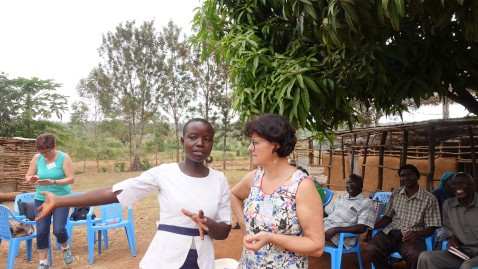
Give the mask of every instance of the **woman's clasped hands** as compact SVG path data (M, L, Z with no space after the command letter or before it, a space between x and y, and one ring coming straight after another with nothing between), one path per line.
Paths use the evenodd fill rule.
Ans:
M257 251L265 245L269 243L270 238L271 234L267 232L262 231L256 234L244 236L243 243L246 248L255 252Z
M199 225L198 226L198 227L201 239L204 240L204 232L208 232L209 230L205 223L207 222L207 217L204 216L204 212L201 210L199 210L198 214L195 214L188 211L184 209L181 209L182 213L190 218Z

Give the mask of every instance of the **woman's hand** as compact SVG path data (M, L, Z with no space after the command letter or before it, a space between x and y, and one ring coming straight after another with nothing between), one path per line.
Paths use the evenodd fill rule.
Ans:
M199 225L198 226L198 227L201 239L204 240L204 232L209 232L209 228L204 224L207 222L207 218L205 217L204 216L204 212L201 210L199 210L198 214L194 214L184 209L181 209L182 213L190 218Z
M46 179L42 180L39 180L38 179L37 184L41 186L45 186L54 185L55 183L56 182L52 179Z
M38 175L33 175L31 176L27 176L26 179L27 182L36 183L39 179Z
M45 201L42 205L38 207L38 214L36 218L35 217L35 221L37 221L43 218L51 213L57 206L56 207L57 202L56 201L57 197L52 193L48 192L42 192L40 193L46 196L46 200Z
M246 236L244 236L243 242L245 247L250 250L255 251L253 252L257 251L265 245L269 243L270 238L271 234L267 232L262 231L257 234Z

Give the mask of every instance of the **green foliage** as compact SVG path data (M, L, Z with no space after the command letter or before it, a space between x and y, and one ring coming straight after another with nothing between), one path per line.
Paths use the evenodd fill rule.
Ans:
M114 164L115 170L115 172L125 172L126 163L124 162L117 162Z
M151 164L149 160L146 158L144 159L143 159L141 163L141 167L140 167L142 171L145 171L151 168Z
M212 150L211 155L216 161L218 160L222 160L224 158L223 151L213 151ZM226 160L230 160L237 159L236 152L232 151L227 151L225 156Z
M54 115L61 119L63 112L67 110L66 103L67 105L66 97L55 92L60 85L50 80L41 80L37 78L26 79L21 77L12 79L9 79L6 74L0 72L0 136L10 137L17 136L33 138L42 133L51 132L55 134L59 131L62 132L61 125L44 120L49 119Z
M163 28L158 37L160 50L165 54L164 59L163 72L160 77L161 84L158 88L158 93L160 97L158 105L161 105L162 111L174 121L175 131L174 136L176 139L176 157L179 161L179 152L180 148L179 139L179 125L184 116L191 110L191 104L195 101L197 96L196 85L196 81L191 70L191 59L188 41L186 36L182 36L182 32L180 28L171 21L169 21L167 26Z
M356 109L357 103L366 108L374 107L379 113L390 114L400 113L407 109L402 100L412 99L418 107L421 99L426 99L434 95L445 96L465 106L470 112L478 114L478 45L478 1L402 1L363 0L331 1L316 0L312 1L295 0L229 1L205 0L195 16L194 25L198 30L194 40L200 44L211 44L203 49L204 56L214 55L220 59L225 59L230 67L230 78L233 84L233 105L243 120L262 112L274 112L285 115L297 127L305 128L313 132L330 132L336 126L345 123L350 127L360 119L361 112Z
M110 32L103 36L102 44L99 50L102 60L98 69L91 72L89 78L83 84L83 92L92 94L107 115L112 118L123 120L128 125L128 131L123 133L124 142L129 144L134 162L129 169L133 171L140 168L140 161L142 137L144 133L144 125L158 112L160 96L158 90L161 87L164 61L164 54L160 49L160 41L154 26L154 21L146 22L137 27L134 21L128 21L124 24L120 23L115 32Z

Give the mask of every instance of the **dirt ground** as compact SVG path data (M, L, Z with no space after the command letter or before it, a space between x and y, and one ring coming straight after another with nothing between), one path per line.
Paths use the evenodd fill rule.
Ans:
M107 250L103 249L99 255L95 246L94 263L90 266L88 262L86 228L82 226L75 226L73 230L72 244L71 246L75 260L72 265L64 265L60 252L56 250L53 251L53 267L65 269L70 268L98 268L107 269L130 268L138 268L139 263L146 251L148 246L156 231L156 222L159 217L159 206L154 193L134 204L133 208L135 223L135 229L137 252L136 258L131 255L124 230L116 229L109 231L109 246ZM93 173L77 174L77 181L73 187L73 191L84 191L102 186L106 186L138 174L140 172L126 173ZM242 235L240 229L233 229L227 239L222 241L215 241L216 258L230 258L239 259L242 249ZM35 252L31 262L26 262L25 245L22 242L20 254L17 258L15 264L15 268L37 268L38 261ZM319 258L311 257L309 261L309 268L330 268L330 255L325 253ZM357 254L346 254L343 258L343 268L358 268ZM6 268L6 260L9 244L3 241L0 247L0 269ZM239 181L242 176L247 171L241 172L234 171L225 173L232 185ZM364 269L370 268L369 258L362 252ZM13 209L13 202L4 202L3 204ZM405 268L399 262L395 268ZM36 243L34 239L33 248L36 249ZM362 250L367 243L362 242Z
M125 233L121 230L113 230L109 232L109 249L103 250L99 255L95 247L95 256L93 265L89 265L88 261L86 231L85 227L78 226L74 227L73 233L72 248L75 259L74 263L68 266L63 263L61 255L57 250L53 250L53 262L54 268L98 268L107 269L130 268L138 268L138 265L146 250L156 230L154 226L155 220L148 217L135 214L135 225L137 252L137 256L132 258L127 242ZM240 229L233 229L227 239L222 241L215 241L215 246L216 258L230 258L239 259L242 249L242 234ZM20 255L16 260L15 264L16 268L36 268L37 264L37 260L34 255L32 262L28 263L25 256L25 245L22 243ZM330 255L325 253L319 258L311 257L309 261L309 268L330 268ZM343 260L343 268L359 268L357 261L357 255L354 253L344 255ZM0 268L6 268L6 260L8 248L8 243L2 243L0 247ZM367 269L371 268L368 257L364 252L364 247L367 243L362 241L362 255L364 268ZM405 268L403 264L398 263L395 268Z
M99 255L95 248L95 259L93 265L88 264L86 237L83 227L75 227L74 231L72 248L75 258L75 262L69 266L65 265L58 250L53 252L54 262L54 268L99 268L106 269L129 268L138 268L138 265L146 250L152 237L145 235L150 233L150 229L143 230L136 226L137 252L137 257L132 257L127 244L126 237L122 231L110 232L110 246ZM233 229L227 239L222 241L215 241L216 258L230 258L239 259L242 249L242 236L241 231L237 229ZM325 253L319 258L311 257L309 261L309 268L330 268L330 255ZM15 264L16 268L36 268L37 264L36 259L30 263L26 262L24 244L22 244L21 256L18 257ZM353 253L344 255L342 268L359 268L357 261L357 255ZM7 244L3 243L0 249L1 262L0 268L5 268L6 264L5 258L6 258ZM371 268L369 260L366 254L362 252L363 264L365 269ZM395 268L406 268L401 264L397 264ZM362 242L362 250L366 243Z

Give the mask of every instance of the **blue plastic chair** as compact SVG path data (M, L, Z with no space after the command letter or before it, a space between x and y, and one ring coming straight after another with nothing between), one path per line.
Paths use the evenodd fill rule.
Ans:
M337 247L330 246L326 245L324 248L324 252L330 253L331 257L331 268L334 269L341 269L342 254L347 253L357 253L359 264L360 269L363 269L362 262L362 258L360 248L360 234L348 233L340 233L340 238ZM344 239L348 237L358 237L357 241L355 244L352 248L347 250L344 246Z
M431 251L433 250L433 246L434 234L431 235L425 238L425 240L427 251ZM394 259L392 258L401 259L402 259L402 257L398 252L394 252L390 254L390 263L392 267L393 265ZM372 233L372 236L375 236L375 234L383 230L383 227L375 229L374 229ZM373 262L371 268L373 269L375 268L373 264Z
M84 225L86 228L87 224L88 224L86 219L84 220L72 220L69 218L68 218L66 226L67 232L69 236L68 243L71 247L71 243L72 237L73 227L78 226ZM90 206L88 214L90 214L92 215L94 211L94 207L92 206ZM71 194L73 195L82 194L82 192L72 192ZM98 219L96 219L91 221L94 223L99 222L102 220ZM71 207L71 212L72 214L75 210L75 207Z
M20 211L18 207L18 201L29 202L34 202L35 192L29 192L25 193L19 194L15 196L14 207L14 214L18 217L22 217L20 218L25 219L26 217L22 215L20 215ZM56 243L56 249L58 250L60 249L60 245L57 241ZM36 225L36 222L33 220L31 220L31 225Z
M35 192L27 192L29 193L25 193L19 194L15 196L14 207L14 212L15 216L20 216L20 211L18 207L18 201L20 200L24 202L34 202L34 200ZM31 221L33 221L32 219Z
M388 203L392 194L392 192L376 192L373 197L373 200L377 200L385 204Z
M11 233L10 227L9 220L14 220L24 224L29 224L31 225L35 223L34 221L26 221L14 215L14 213L7 207L0 205L0 241L9 241L10 245L9 246L7 262L7 269L13 269L15 260L19 252L20 244L22 241L26 241L26 255L27 261L30 261L32 257L32 243L33 239L37 237L36 230L33 234L20 237L13 237ZM50 268L52 265L52 258L51 247L48 254L49 258Z
M386 206L389 201L392 194L392 192L376 192L373 197L374 203L374 207L376 215L376 219L377 221L384 216L383 215L383 214L386 208Z
M450 240L444 240L442 243L442 250L447 250L447 245L449 241Z
M331 202L334 195L334 192L331 190L327 188L322 188L324 192L324 199L323 204L324 208L326 206Z
M132 206L129 206L127 210L128 215L128 219L123 219L123 209L119 203L114 203L110 204L99 206L101 217L97 220L92 220L92 213L87 214L88 251L89 259L89 263L93 265L94 257L95 233L98 232L98 253L101 254L101 246L102 234L104 231L104 241L105 249L108 249L108 230L123 227L126 233L130 249L133 257L136 257L136 248L132 210Z

